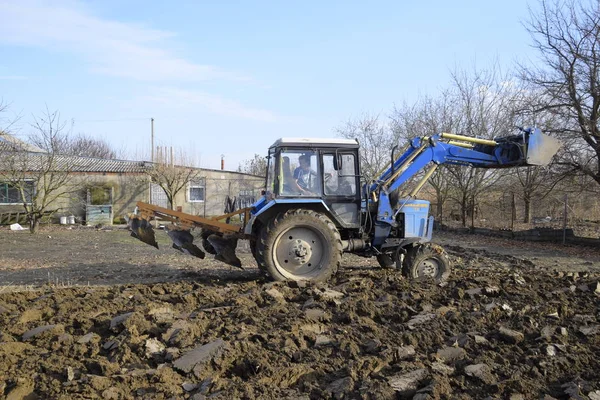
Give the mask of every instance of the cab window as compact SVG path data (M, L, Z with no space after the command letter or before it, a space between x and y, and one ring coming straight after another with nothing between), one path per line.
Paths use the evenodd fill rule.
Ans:
M356 195L356 171L355 158L354 154L341 154L342 165L337 171L335 168L335 154L325 154L323 157L323 173L324 191L325 195L350 196Z
M319 178L319 165L316 152L306 151L289 151L283 150L280 155L280 188L279 193L283 196L319 196L321 193L321 186Z

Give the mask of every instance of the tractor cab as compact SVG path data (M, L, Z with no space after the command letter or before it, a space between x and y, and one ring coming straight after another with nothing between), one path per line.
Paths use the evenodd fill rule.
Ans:
M349 227L359 226L360 196L360 174L358 154L359 146L357 140L339 139L323 139L283 138L278 140L269 148L268 159L267 184L267 199L288 203L321 203L332 214L340 226Z

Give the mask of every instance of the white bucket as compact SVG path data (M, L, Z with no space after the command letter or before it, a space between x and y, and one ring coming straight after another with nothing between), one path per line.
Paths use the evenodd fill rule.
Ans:
M74 225L75 223L75 217L72 215L68 217L67 222L70 225Z
M61 218L60 216L60 224L62 225L66 225L67 223L67 218L66 216L62 216Z

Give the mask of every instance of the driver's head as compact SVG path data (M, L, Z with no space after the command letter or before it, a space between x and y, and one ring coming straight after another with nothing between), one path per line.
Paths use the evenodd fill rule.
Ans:
M299 158L300 167L305 170L310 168L310 156L305 154L303 156L302 154Z

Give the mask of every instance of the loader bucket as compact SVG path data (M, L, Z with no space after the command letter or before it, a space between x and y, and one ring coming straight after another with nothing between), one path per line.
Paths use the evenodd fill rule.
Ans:
M140 217L136 215L132 215L128 222L129 227L131 231L131 236L134 237L147 244L157 248L158 249L159 247L156 241L154 231L151 225L147 220Z
M175 229L171 229L165 228L169 237L173 242L173 248L174 248L186 254L203 259L205 258L205 253L193 243L194 238L190 231L191 230Z
M527 155L526 159L528 165L536 165L540 166L547 165L560 148L561 144L559 140L544 134L539 129L535 129L529 136Z

